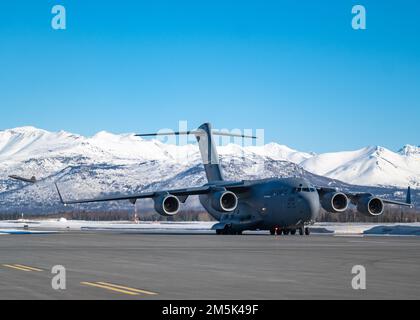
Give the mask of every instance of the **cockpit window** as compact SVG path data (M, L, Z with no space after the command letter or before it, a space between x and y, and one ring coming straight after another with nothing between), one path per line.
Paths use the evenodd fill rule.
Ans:
M295 187L293 191L296 193L299 192L315 192L316 190L315 188L311 187L297 187L296 189Z

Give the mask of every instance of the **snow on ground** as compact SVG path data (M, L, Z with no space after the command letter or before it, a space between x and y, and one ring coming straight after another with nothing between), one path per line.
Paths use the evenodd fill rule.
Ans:
M15 229L0 229L0 235L15 234L42 234L57 233L57 231L47 231L33 230Z
M139 231L162 232L188 232L201 233L212 232L211 229L215 222L145 222L135 223L131 221L97 221L67 220L63 218L62 219L32 220L21 220L0 221L0 234L38 233L48 231L78 230L79 231L127 231L132 232ZM420 235L420 223L375 224L361 223L317 223L310 227L313 234L328 234L347 235L351 234L382 235Z
M420 236L420 224L411 225L405 224L407 225L403 225L383 226L376 226L370 229L365 231L364 234L377 234L398 235L405 235Z
M12 228L15 229L21 228L38 230L42 229L47 230L129 230L133 231L140 230L159 230L163 231L167 230L196 231L209 231L216 222L145 222L135 223L131 221L92 221L57 219L35 220L23 220L4 221L0 221L0 232L4 229Z
M311 229L313 233L324 233L347 234L363 234L367 230L371 229L379 224L359 223L316 223Z
M379 235L420 235L420 223L385 223L381 224L365 223L317 223L311 227L312 233L332 233L341 235L352 234Z

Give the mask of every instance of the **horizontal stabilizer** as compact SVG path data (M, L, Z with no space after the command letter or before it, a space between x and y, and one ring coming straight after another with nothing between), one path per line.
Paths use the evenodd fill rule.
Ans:
M166 136L175 135L177 136L180 135L188 135L192 134L196 136L203 136L206 134L205 131L201 130L192 130L194 131L173 132L166 132L168 133L163 132L155 133L141 134L137 134L134 136L141 137ZM257 137L255 136L242 134L238 134L226 132L218 131L212 131L212 135L222 136L237 137L244 138L257 139Z

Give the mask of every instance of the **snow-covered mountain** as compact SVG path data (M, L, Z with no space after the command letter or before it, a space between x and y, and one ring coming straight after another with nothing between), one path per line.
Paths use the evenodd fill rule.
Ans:
M339 152L316 155L301 162L300 165L307 170L313 173L354 184L374 186L396 186L403 187L409 185L416 188L420 187L420 148L407 145L397 153L382 147L368 147L354 151Z
M53 211L60 205L52 182L59 180L66 198L81 198L107 193L128 193L159 188L172 188L201 185L206 181L197 145L192 144L180 146L164 143L158 140L144 140L131 134L118 135L102 131L91 138L65 132L51 132L31 127L21 127L0 132L0 211ZM420 188L420 147L406 146L396 153L381 147L371 147L351 152L340 152L316 155L312 153L300 152L283 145L272 143L262 146L251 146L243 147L232 144L218 147L226 177L231 180L297 176L305 177L317 184L332 185L344 188L354 188L350 184L370 186L395 186L404 188L408 185ZM35 176L42 179L38 184L30 185L8 179L11 174L28 177ZM375 190L391 195L396 189L386 191L382 188ZM115 204L110 207L120 208L126 204Z

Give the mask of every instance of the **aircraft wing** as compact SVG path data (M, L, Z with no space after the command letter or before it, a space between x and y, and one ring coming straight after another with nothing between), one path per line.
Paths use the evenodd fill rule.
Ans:
M414 206L410 203L412 202L406 202L391 200L379 197L374 197L380 199L383 203L388 204L400 205L401 206L413 207ZM364 196L374 196L373 194L369 193L355 193L357 194L352 193L348 193L344 192L349 199L354 203L355 202L357 202L357 200Z
M407 206L411 208L414 206L410 203L408 203L397 201L391 200L380 198L384 203L388 204L392 204L404 206Z
M136 194L128 195L117 195L101 197L97 198L76 200L66 201L64 200L57 184L55 184L61 203L65 205L88 203L127 200L134 204L138 199L151 198L155 197L161 194L168 194L176 196L180 198L181 202L185 202L185 201L188 196L206 194L212 192L216 188L225 188L228 190L233 190L238 188L242 188L246 187L243 182L227 182L222 184L212 185L211 184L198 187L184 188L180 189L168 190L163 190L148 192L144 192Z
M383 203L387 204L391 204L410 207L410 208L414 206L411 202L411 191L410 187L408 187L407 192L406 202L391 200L379 197L375 197L380 199ZM374 196L373 194L369 193L359 193L341 192L343 193L350 199L352 203L357 203L358 200L363 197L367 197ZM334 192L338 191L334 188L317 187L317 190L320 195L322 195L329 192Z
M164 190L149 192L145 192L136 194L128 195L122 195L108 196L97 198L76 200L66 201L64 200L60 191L56 183L56 188L60 198L61 202L66 205L73 204L77 204L99 202L116 201L127 200L133 203L135 203L137 199L152 198L162 193L167 193L172 195L177 196L183 197L193 195L198 195L207 193L211 190L209 186L197 187L180 189L170 190Z

